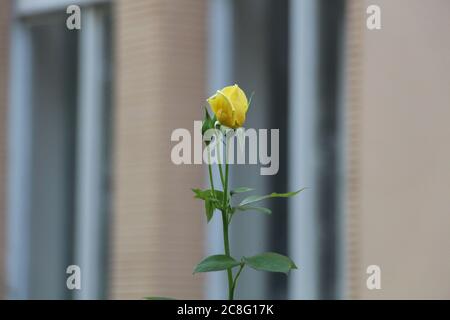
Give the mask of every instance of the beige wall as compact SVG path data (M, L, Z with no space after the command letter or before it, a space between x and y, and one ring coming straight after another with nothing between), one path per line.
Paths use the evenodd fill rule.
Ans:
M5 203L6 195L6 149L7 145L6 140L6 132L7 128L6 123L7 112L8 84L7 79L9 72L8 64L9 48L9 27L10 5L9 0L0 2L0 299L4 296L6 290L5 259L5 241L6 227L5 223L6 209Z
M423 1L419 0L374 0L359 4L350 0L349 66L347 70L349 89L349 195L349 262L350 298L450 298L450 36L450 2L446 0ZM371 4L378 4L382 11L382 30L370 31L365 28L365 8ZM382 272L382 289L370 291L366 288L366 267L372 264L380 265Z
M170 159L171 143L169 139L174 128L188 128L192 133L193 121L201 119L205 95L206 54L205 41L206 2L195 0L134 0L116 2L115 13L116 72L115 157L114 190L115 196L112 258L111 293L113 298L140 299L146 296L170 296L178 298L202 298L202 276L192 276L193 268L203 255L203 224L204 218L201 203L194 200L190 188L203 185L202 167L198 166L174 166Z

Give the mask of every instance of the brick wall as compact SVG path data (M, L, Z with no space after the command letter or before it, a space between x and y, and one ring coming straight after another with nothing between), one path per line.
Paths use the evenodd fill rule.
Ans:
M202 276L192 276L193 267L203 256L203 226L204 217L201 204L193 199L190 188L203 185L203 169L198 166L174 166L170 159L171 143L169 138L174 128L186 128L192 131L193 121L201 119L205 95L206 54L205 49L205 33L206 2L195 0L135 0L131 1L116 1L115 6L115 55L116 103L115 126L114 219L111 267L111 298L140 299L146 296L170 296L178 298L202 298Z
M450 256L448 252L450 245L449 229L450 223L450 150L449 146L450 134L450 96L449 92L450 74L450 39L447 34L450 27L450 2L446 0L434 0L426 2L419 0L370 0L365 1L351 0L349 4L349 18L347 80L349 149L348 160L348 213L348 276L350 284L350 298L375 299L450 299ZM379 5L381 9L381 29L373 31L367 30L365 9L370 5ZM381 290L368 290L366 286L366 267L373 264L381 267Z

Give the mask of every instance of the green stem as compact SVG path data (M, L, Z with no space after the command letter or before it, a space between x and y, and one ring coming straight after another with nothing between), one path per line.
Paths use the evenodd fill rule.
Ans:
M222 211L223 232L224 234L224 245L225 255L230 256L229 237L228 226L227 217L227 213L226 211ZM231 268L229 268L228 270L227 268L228 284L228 298L229 300L233 300L233 277Z
M237 281L245 265L244 263L241 263L240 268L234 279L232 287L231 295L231 299L229 300L233 300L234 298L234 293L237 283Z
M230 257L228 230L227 211L222 210L223 231L224 235L224 244L225 254ZM210 154L208 151L208 167L209 177L211 188L215 197L214 185L212 172L212 168ZM230 301L233 297L233 284L232 273L231 269L227 269L229 288L229 294L228 294ZM221 183L224 183L223 179Z
M222 184L224 193L223 200L222 216L223 230L224 247L225 255L230 256L229 233L228 226L229 228L228 209L228 185L229 167L227 162L225 159L225 177L224 177L220 160L220 145L217 152L219 159L218 165ZM231 268L227 269L228 283L228 299L233 300L234 293L234 289L236 278L233 282L233 276ZM210 153L208 151L208 166L209 176L211 188L215 197L214 185L212 173L212 169L210 157Z
M215 197L215 190L214 185L212 171L211 158L210 151L211 153L209 146L208 148L208 164L209 176L211 188L213 192L213 196Z
M225 179L223 187L224 187L224 197L223 195L224 200L222 214L223 227L224 237L224 243L225 255L231 256L230 252L229 239L229 233L228 204L228 187L229 169L229 165L227 159L227 147L228 145L226 140L225 145L224 157L225 161ZM229 294L228 295L229 300L233 300L233 279L232 268L227 269L228 281Z
M227 160L228 152L228 140L226 134L225 136L225 147L224 152L225 170L225 174L224 193L224 199L223 208L227 211L227 215L228 213L228 188L229 168L229 164ZM228 215L227 216L227 225L228 223Z
M222 168L221 159L222 161L221 154L220 150L222 146L221 141L217 144L216 143L217 151L218 161L218 165L221 181L223 187L223 189L225 185L225 181Z
M222 167L220 163L218 163L219 170L221 181L223 187L225 183L223 174Z
M224 193L224 200L223 207L226 211L228 214L228 181L229 171L229 167L228 162L225 166L225 176ZM227 222L228 224L228 220L227 218ZM228 216L227 217L228 219Z

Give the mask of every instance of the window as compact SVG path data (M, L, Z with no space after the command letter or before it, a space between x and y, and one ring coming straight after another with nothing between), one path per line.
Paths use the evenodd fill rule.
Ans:
M9 144L10 166L8 219L9 223L8 248L9 297L14 298L60 299L75 298L104 298L106 294L106 255L107 220L109 213L110 124L111 110L111 56L109 6L97 5L92 1L82 1L82 29L77 31L66 29L66 8L61 1L33 1L21 0L16 2L16 13L12 37L12 77ZM75 294L66 288L66 268L70 265L77 265L81 268L82 289Z
M211 4L210 47L210 82L213 89L236 82L248 92L256 91L245 127L253 128L280 128L280 166L277 176L259 176L259 167L247 165L233 168L232 185L256 187L260 194L275 191L282 192L308 186L308 190L286 202L274 200L267 203L274 213L270 217L252 214L236 216L231 231L232 254L236 257L254 254L264 251L275 251L289 255L301 267L301 272L292 272L289 277L277 274L270 274L244 269L236 294L239 299L336 298L342 297L342 262L339 258L342 248L342 178L343 172L342 149L341 54L343 42L344 0L331 3L320 1L241 0L237 1L215 0ZM222 250L221 238L210 234L208 254L216 253ZM225 281L218 275L210 276L211 288L216 288L220 282L225 288ZM216 296L209 295L213 298L225 298Z

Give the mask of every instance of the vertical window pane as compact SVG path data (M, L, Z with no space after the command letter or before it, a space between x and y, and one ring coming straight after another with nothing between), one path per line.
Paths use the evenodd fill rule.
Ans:
M69 31L65 26L65 16L51 16L30 22L30 33L32 52L31 88L32 116L32 158L30 228L30 298L69 298L69 292L66 287L66 268L72 261L74 205L77 102L77 62L78 40L77 33Z

